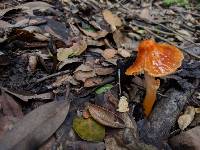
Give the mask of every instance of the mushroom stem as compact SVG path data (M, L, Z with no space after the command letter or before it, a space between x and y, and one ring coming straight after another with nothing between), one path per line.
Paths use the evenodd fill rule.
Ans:
M144 113L147 118L151 112L153 106L156 99L156 95L157 89L158 89L160 85L160 81L159 79L155 79L155 78L147 74L149 73L145 72L144 74L146 86L146 93L145 98L143 102Z

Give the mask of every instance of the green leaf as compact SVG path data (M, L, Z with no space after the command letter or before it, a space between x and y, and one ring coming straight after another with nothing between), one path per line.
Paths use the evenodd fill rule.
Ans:
M114 86L110 84L105 84L105 85L97 89L96 88L96 92L95 90L96 94L100 94L105 92L109 90Z
M181 6L187 6L189 4L188 0L163 0L164 5L170 6L175 4Z
M88 141L92 141L96 142L101 141L104 139L105 135L105 127L101 125L91 118L85 119L81 117L75 117L73 121L73 128L80 137L82 139Z

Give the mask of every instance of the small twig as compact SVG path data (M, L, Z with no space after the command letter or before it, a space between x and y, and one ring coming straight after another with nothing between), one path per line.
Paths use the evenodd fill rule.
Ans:
M172 9L175 11L181 13L182 12L183 13L187 13L195 16L200 17L200 14L195 13L186 11L184 10L179 11L175 9Z
M194 44L199 47L200 45L196 43L191 40L188 40L190 39L183 37L185 36L180 33L176 31L175 31L168 27L156 22L152 20L149 20L142 18L138 15L133 13L133 11L132 11L128 8L125 7L119 3L122 7L129 11L128 13L127 11L127 14L131 14L140 19L146 22L146 23L150 23L155 24L161 26L166 29L178 35L185 40Z
M36 82L36 84L44 81L53 77L55 77L66 74L70 72L69 70L65 70L65 71L58 72L47 76L41 78L37 80L36 80L35 84Z
M154 24L159 25L168 30L178 35L185 40L194 44L199 47L200 47L200 45L196 43L191 40L188 40L190 39L183 37L185 36L180 33L171 29L170 28L159 23L153 22Z
M16 25L12 26L15 28L24 28L30 26L35 26L45 24L47 23L47 20L41 20L37 22L30 23L30 18L27 24L19 25L18 26Z
M117 69L118 79L118 81L119 93L120 98L121 96L122 91L121 86L121 74L120 69Z
M161 30L148 27L141 25L136 24L138 25L135 26L139 26L138 27L150 30L155 31L159 33L159 32L163 34L171 36L175 36L175 34L174 33L164 32L166 31L161 31ZM131 23L135 25L135 23L134 24L133 22Z

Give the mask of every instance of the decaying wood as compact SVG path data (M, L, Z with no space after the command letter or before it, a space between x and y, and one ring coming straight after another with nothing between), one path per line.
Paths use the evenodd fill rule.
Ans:
M163 99L159 100L154 109L148 120L146 120L140 129L140 135L144 142L150 144L154 145L160 149L163 145L163 141L168 139L170 132L170 130L175 123L178 116L182 110L187 101L189 101L190 98L195 89L195 87L191 84L187 82L184 82L182 86L185 88L181 91L179 91L175 89L171 89L169 90L164 94L168 96L169 97L163 97Z

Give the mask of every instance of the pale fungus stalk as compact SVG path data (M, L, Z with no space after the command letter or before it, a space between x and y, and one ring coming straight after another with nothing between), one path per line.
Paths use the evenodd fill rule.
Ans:
M145 72L144 74L145 78L146 89L146 93L143 103L144 113L146 117L148 117L151 111L156 100L156 96L157 90L158 89L160 85L160 81L159 79L155 79L155 78L149 75L147 75L149 74Z

